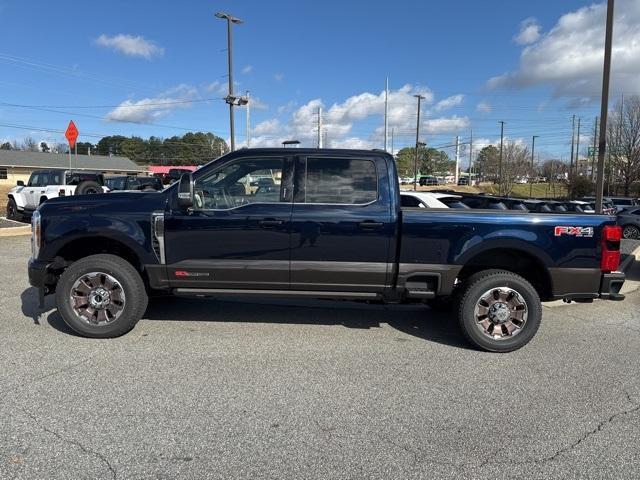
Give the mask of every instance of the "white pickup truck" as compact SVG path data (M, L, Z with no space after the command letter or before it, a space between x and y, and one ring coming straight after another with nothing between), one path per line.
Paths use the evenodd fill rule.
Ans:
M17 186L9 191L6 215L8 219L17 220L22 220L24 216L29 216L40 204L49 199L64 196L103 193L110 191L104 185L104 179L101 173L94 172L54 169L33 171L26 185L21 181L17 181Z

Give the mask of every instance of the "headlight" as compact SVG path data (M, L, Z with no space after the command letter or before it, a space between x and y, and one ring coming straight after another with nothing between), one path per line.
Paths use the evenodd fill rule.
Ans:
M37 210L32 213L32 223L31 221L32 231L31 243L32 249L32 256L35 260L38 256L41 244L41 215Z

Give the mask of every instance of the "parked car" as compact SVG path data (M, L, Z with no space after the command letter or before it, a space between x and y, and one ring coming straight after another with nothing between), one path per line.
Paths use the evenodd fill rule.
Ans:
M419 179L419 185L424 186L438 185L439 183L437 177L433 176L420 176Z
M588 202L584 201L572 200L574 201L568 201L563 203L563 205L566 209L569 212L594 214L595 212L593 205Z
M621 197L607 197L607 199L613 203L616 208L616 213L620 212L625 209L636 206L638 206L638 202L635 198Z
M508 210L508 207L503 203L501 198L488 195L463 195L461 201L468 206L473 209L480 209L503 210Z
M622 227L622 236L626 239L640 239L640 207L632 207L618 212L617 219L617 224Z
M457 185L462 186L470 185L469 181L469 177L460 177L458 180Z
M117 176L113 177L109 177L105 178L105 185L112 191L137 190L162 190L164 186L160 178L152 176Z
M530 212L539 213L554 213L554 204L547 201L535 199L529 199L523 201L524 205Z
M28 216L40 205L50 199L64 196L104 193L109 190L104 185L103 173L95 172L58 169L33 170L26 185L20 179L16 186L9 191L6 212L7 218L19 221Z
M63 321L80 335L96 338L119 337L132 329L146 311L149 292L198 297L240 295L275 297L342 299L399 303L428 302L456 297L458 322L466 339L478 348L496 352L513 351L528 343L538 330L542 315L541 301L560 299L588 302L596 298L620 301L624 274L618 272L621 230L610 217L594 215L534 215L512 211L475 212L401 207L394 157L382 151L316 149L239 149L181 177L179 182L161 192L122 192L112 195L56 198L39 206L32 218L32 255L28 267L29 280L42 296L55 293L55 304ZM248 192L247 177L267 171L277 178L275 195Z
M404 207L431 208L470 208L460 202L461 196L435 192L401 191L401 206Z

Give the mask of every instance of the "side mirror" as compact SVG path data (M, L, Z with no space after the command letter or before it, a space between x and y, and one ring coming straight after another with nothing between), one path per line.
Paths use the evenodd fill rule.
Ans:
M16 184L16 185L20 187L24 187L25 185L23 180L18 180Z
M191 173L184 173L180 178L178 188L178 207L185 210L193 206L194 202L194 182L193 177Z

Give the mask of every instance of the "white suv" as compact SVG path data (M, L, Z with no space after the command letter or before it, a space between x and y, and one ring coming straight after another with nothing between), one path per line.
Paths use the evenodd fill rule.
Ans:
M40 204L49 199L61 196L102 193L110 191L104 186L104 179L102 173L54 169L49 170L37 170L32 173L26 186L22 181L17 181L17 186L10 190L8 194L7 212L7 219L22 220L23 216L31 214Z

